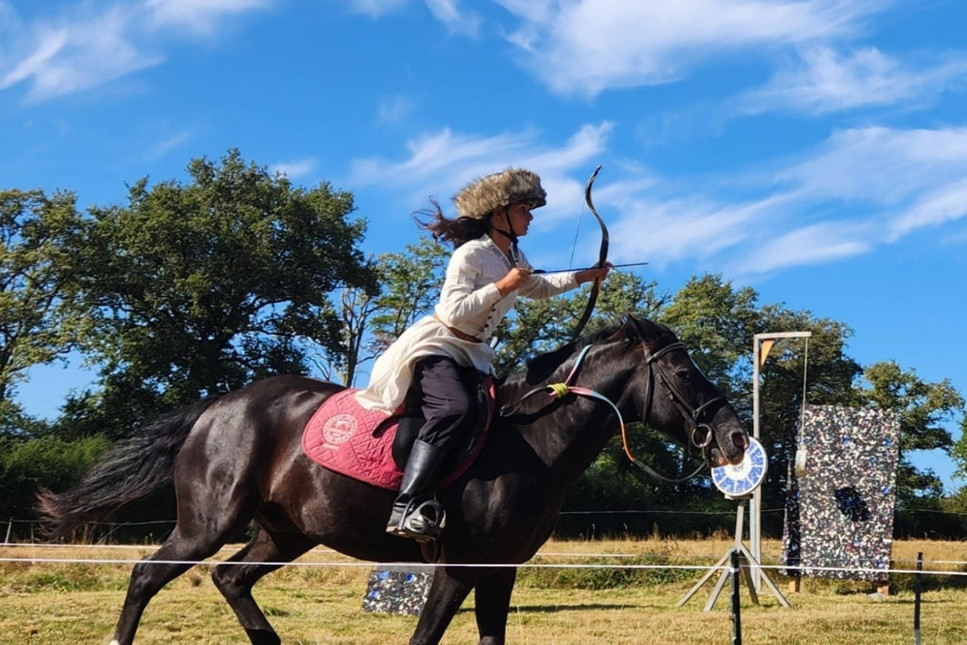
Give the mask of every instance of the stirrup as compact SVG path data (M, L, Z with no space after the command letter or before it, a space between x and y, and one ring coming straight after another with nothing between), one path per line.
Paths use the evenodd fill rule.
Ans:
M426 542L435 540L439 538L446 523L445 510L440 502L432 498L420 502L414 499L404 506L395 504L385 531L396 536L411 538L419 542Z

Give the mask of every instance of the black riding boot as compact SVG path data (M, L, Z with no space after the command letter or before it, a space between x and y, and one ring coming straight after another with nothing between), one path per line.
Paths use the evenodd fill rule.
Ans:
M430 491L437 481L437 477L446 455L445 451L441 448L420 440L416 440L408 457L399 494L393 506L385 532L422 541L437 540L445 524L445 516L443 507L432 495Z

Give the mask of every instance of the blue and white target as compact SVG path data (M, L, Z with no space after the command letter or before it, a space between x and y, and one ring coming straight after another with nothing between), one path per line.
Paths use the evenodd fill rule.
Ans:
M712 468L712 481L719 490L729 498L741 498L750 495L764 481L768 467L768 459L762 444L756 439L751 437L743 459L739 464L723 466Z

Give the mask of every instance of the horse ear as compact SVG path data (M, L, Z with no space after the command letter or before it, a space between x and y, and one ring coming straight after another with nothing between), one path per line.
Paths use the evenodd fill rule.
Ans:
M632 314L626 314L620 317L620 325L615 333L611 336L611 340L616 340L620 338L633 341L640 341L641 338L637 328L637 320Z
M644 318L640 318L629 314L626 319L625 324L633 328L634 335L642 342L647 343L652 343L658 340L666 331L659 325L650 320Z

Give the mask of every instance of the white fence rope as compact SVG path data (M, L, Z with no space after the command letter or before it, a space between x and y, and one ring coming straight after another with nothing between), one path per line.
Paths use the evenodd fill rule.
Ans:
M206 559L202 560L161 560L114 558L44 557L25 555L20 557L0 556L0 562L32 564L96 564L115 565L154 564L204 566L229 565L291 567L324 567L353 568L410 567L431 568L439 566L461 568L577 569L668 570L717 571L730 570L730 565L668 564L642 564L620 563L611 564L549 563L526 562L521 564L437 563L408 562L334 561L226 561ZM798 567L779 564L772 565L760 564L755 567L765 570L775 570L787 575L791 572L799 572L805 576L809 572L818 572L883 575L910 574L956 576L967 576L967 571L946 569L827 567ZM117 545L73 545L0 543L0 547L16 551L28 549L88 549L105 550L118 549L157 550L157 546ZM644 556L649 553L632 554L598 553L538 553L536 557L604 558L624 559ZM964 567L967 561L935 560L923 560L924 565L950 565ZM308 554L339 554L335 551L318 547ZM224 547L218 551L237 552L238 548ZM917 562L914 560L894 560L894 562Z

